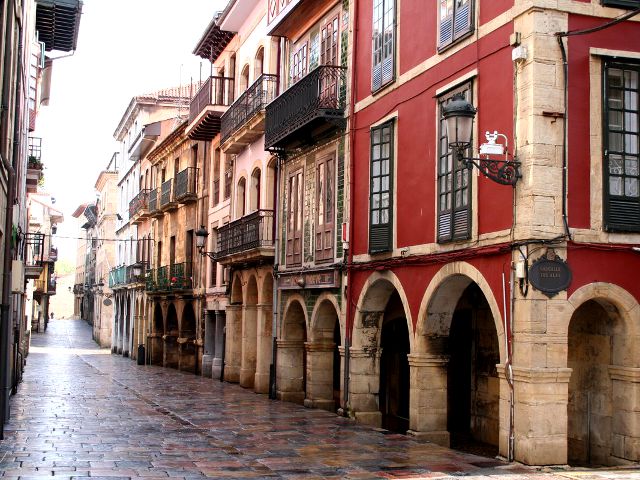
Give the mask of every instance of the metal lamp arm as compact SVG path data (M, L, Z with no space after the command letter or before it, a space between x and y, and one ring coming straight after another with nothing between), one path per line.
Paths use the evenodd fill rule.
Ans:
M456 152L457 159L470 168L474 166L485 176L495 182L504 185L510 185L515 187L518 179L522 177L520 170L521 163L515 160L497 160L485 158L469 157L465 157L463 153L464 149L457 149Z

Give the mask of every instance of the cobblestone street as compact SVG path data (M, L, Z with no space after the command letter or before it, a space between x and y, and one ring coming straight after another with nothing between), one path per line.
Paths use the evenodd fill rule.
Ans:
M376 431L329 413L269 399L230 384L225 384L173 370L144 366L97 348L91 340L91 330L83 321L54 320L45 334L34 335L24 380L12 402L12 417L6 429L6 438L0 444L0 475L4 478L23 478L50 476L65 478L269 478L430 478L450 479L462 476L477 479L621 479L640 478L640 470L624 469L587 470L583 469L536 469L475 456L412 440L408 437Z

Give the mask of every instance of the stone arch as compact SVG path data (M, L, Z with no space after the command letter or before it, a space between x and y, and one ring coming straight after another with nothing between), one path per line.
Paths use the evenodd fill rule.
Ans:
M261 287L260 292L258 303L263 304L271 304L273 301L273 276L271 272L266 272L263 278Z
M242 281L241 273L237 272L233 276L231 289L230 302L232 304L240 304L243 302Z
M238 219L246 215L246 201L247 181L245 176L241 176L237 181L236 190L235 214L235 218Z
M477 284L487 301L492 313L498 337L498 341L501 363L505 362L506 354L504 326L502 313L488 283L480 271L470 264L463 262L455 262L442 267L432 279L422 299L418 315L418 323L416 327L416 340L414 352L420 354L429 352L429 339L435 336L448 335L451 324L452 316L458 301L466 288L473 282Z
M179 369L183 371L189 371L197 374L197 350L196 346L197 328L196 316L191 302L186 302L182 309L180 325L179 352Z
M254 305L258 303L258 283L256 275L251 274L248 279L246 283L245 295L243 303L250 305Z
M264 47L261 43L257 49L256 53L254 57L254 79L258 79L264 72L264 54L265 52Z
M276 394L279 399L299 403L304 401L306 394L307 371L305 346L307 339L307 314L304 301L301 296L296 294L289 298L283 310L281 337L278 341L278 359L276 367Z
M340 348L343 344L343 330L341 326L338 303L334 295L324 291L317 300L311 317L310 340L307 346L307 393L304 406L334 411L341 405L341 398L343 374Z
M455 447L477 443L486 444L493 454L498 454L501 412L508 404L500 399L506 397L506 384L498 374L498 366L506 361L505 336L501 312L490 286L480 271L466 262L456 262L444 266L433 277L424 294L419 311L415 345L411 359L412 377L415 381L412 386L410 428L416 434L436 443ZM439 413L429 416L421 415L427 408Z
M582 286L571 295L560 324L561 331L567 333L566 365L571 371L568 388L567 411L567 459L569 463L581 465L613 465L640 460L640 428L635 420L635 407L640 401L640 393L637 386L640 381L640 374L638 325L640 318L640 309L635 298L620 286L598 282Z
M268 160L264 182L265 190L265 194L264 196L265 200L263 208L271 210L275 209L274 208L274 195L276 180L275 178L276 170L277 157L273 156Z
M249 212L253 212L258 210L261 208L262 200L261 202L262 178L262 173L261 168L257 167L252 170L251 179L249 193Z

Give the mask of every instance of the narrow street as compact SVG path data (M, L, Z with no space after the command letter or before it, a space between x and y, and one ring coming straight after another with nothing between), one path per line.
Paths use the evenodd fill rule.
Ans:
M12 402L12 417L6 428L6 438L0 444L0 477L18 479L48 476L63 478L262 478L447 478L558 479L640 478L640 470L620 469L592 470L540 470L457 452L426 443L419 443L403 435L385 434L321 410L313 410L289 403L274 401L231 384L225 384L169 369L137 365L130 360L97 348L91 339L91 329L85 322L74 320L53 320L46 334L33 335L25 378Z

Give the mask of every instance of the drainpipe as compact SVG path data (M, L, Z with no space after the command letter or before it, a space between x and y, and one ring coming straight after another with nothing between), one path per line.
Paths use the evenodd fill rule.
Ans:
M273 232L274 244L273 288L272 297L272 313L273 317L272 324L272 356L269 374L270 375L269 384L269 398L275 400L276 398L276 390L277 386L276 381L277 349L278 315L279 310L278 291L277 285L279 262L279 238L278 234L279 206L279 183L281 158L278 154L276 158L274 185L274 228ZM278 54L278 62L280 62L280 57Z
M505 374L509 389L509 427L508 450L508 461L511 462L514 460L514 418L515 406L513 374L512 364L511 341L511 329L514 307L514 273L512 268L511 270L509 283L510 287L510 305L508 315L506 304L506 281L504 271L502 273L503 312L503 322L505 342L505 353L506 357L505 368Z
M353 322L353 308L352 289L349 283L350 271L350 266L353 261L353 235L352 220L354 216L353 198L355 153L354 149L355 139L355 122L356 76L354 59L356 58L357 50L358 26L358 13L359 1L353 2L353 12L354 24L351 58L351 75L350 83L351 87L349 103L349 200L348 238L349 244L346 254L347 256L347 275L346 298L347 306L346 311L347 317L345 320L345 352L343 410L343 415L348 416L349 408L350 354L351 336L350 332Z
M10 106L11 83L10 74L12 65L5 61L11 58L11 63L15 62L11 49L12 34L13 30L10 26L15 17L15 7L14 2L8 2L8 10L4 18L5 22L5 45L4 54L5 64L3 69L2 106L0 116L3 127L0 142L0 155L3 163L8 172L8 180L5 229L2 299L0 309L0 439L4 439L4 423L9 417L9 398L11 389L12 341L11 289L12 263L12 247L13 207L16 187L15 182L15 165L17 165L18 149L16 145L12 145L16 138L14 133L14 138L10 140L7 123L7 119ZM19 117L21 110L19 102L16 102L14 128L18 125ZM18 61L17 70L17 84L16 91L19 93L21 68ZM12 164L2 153L11 150L12 154ZM21 52L20 42L16 56ZM20 30L19 42L22 41Z

